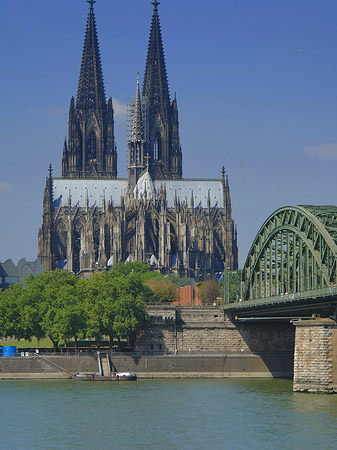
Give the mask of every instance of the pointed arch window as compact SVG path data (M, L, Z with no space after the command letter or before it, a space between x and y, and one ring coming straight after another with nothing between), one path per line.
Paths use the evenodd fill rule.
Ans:
M136 147L136 163L139 164L140 162L140 149L138 144Z
M130 158L130 163L133 164L134 164L134 147L133 143L131 143L131 147Z
M94 131L91 131L88 137L87 152L87 156L89 161L95 159L96 159L96 135Z

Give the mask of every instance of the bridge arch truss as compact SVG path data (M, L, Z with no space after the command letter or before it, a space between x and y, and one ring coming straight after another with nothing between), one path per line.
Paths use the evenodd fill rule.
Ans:
M337 283L337 206L292 206L278 209L264 223L258 233L250 249L243 271L243 300L259 299L324 288Z

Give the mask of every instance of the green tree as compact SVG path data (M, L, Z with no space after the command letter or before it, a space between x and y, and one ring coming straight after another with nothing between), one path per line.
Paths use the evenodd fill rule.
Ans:
M49 273L45 272L34 277L32 276L28 277L25 287L25 295L29 296L39 308L40 325L43 335L49 337L53 343L54 347L54 351L57 351L59 341L73 336L77 336L85 330L80 330L81 322L77 322L74 316L78 319L81 315L81 309L78 300L76 285L78 280L76 276L69 272L56 270ZM73 325L69 325L72 321Z
M139 330L144 327L148 319L148 316L145 304L141 297L135 297L124 292L120 296L115 305L115 318L113 326L114 332L119 341L123 338L127 338L128 343L131 347L134 345L136 336Z
M194 280L188 277L181 277L175 274L171 274L167 277L178 287L181 287L190 286L192 280L194 283Z
M113 275L109 272L103 272L101 273L96 273L91 279L82 281L83 288L81 288L87 315L87 324L88 336L95 339L99 349L102 336L105 335L109 337L110 348L112 346L114 330L113 332L113 326L115 314L114 304L118 298L118 288L119 280L125 276L117 273Z
M54 336L56 336L58 341L63 340L67 341L73 337L75 341L75 350L78 350L78 340L84 338L86 335L86 319L84 306L79 299L78 293L76 286L66 285L60 292L57 301L59 307L56 313L54 321Z
M40 325L39 305L35 301L34 299L27 295L22 284L15 284L2 293L0 305L0 332L3 337L12 336L19 340L24 339L30 341L33 336L37 337L39 339L43 337L43 332Z
M127 275L133 273L143 274L150 271L151 270L151 266L142 262L135 262L121 263L123 262L115 264L108 273L111 275L117 275L115 276L123 275Z
M242 270L238 269L235 271L227 271L227 280L229 291L229 301L232 302L236 301L240 297L241 293L241 284ZM220 286L221 292L223 297L223 281L221 281ZM228 292L227 290L227 294L228 296Z
M141 278L142 271L136 271L129 270L125 273L122 271L117 270L107 272L97 273L89 280L84 280L79 284L86 309L87 325L87 332L89 337L94 337L99 348L102 336L108 336L111 348L114 336L120 339L127 338L129 342L134 342L134 334L143 324L143 311L146 311L145 302L153 295L149 288L143 285Z
M133 346L137 332L143 327L148 319L147 309L145 303L152 294L149 288L143 285L140 273L131 272L126 276L121 276L118 278L117 289L117 298L114 307L114 318L113 329L115 336L119 339L126 338L129 345Z
M86 280L79 280L77 288L80 301L84 305L86 324L86 336L92 338L96 341L97 347L100 348L100 344L104 333L103 319L104 309L104 305L102 301L101 288L101 283L98 282L96 275L92 279Z

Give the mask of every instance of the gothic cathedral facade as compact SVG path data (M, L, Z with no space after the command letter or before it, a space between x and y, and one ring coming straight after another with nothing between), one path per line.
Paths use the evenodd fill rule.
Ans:
M128 163L128 178L117 178L117 152L114 135L114 111L111 97L106 101L93 1L89 1L89 8L77 96L70 99L68 137L64 144L62 162L62 175L59 179L53 176L51 166L46 181L43 203L43 221L38 238L39 256L46 271L61 268L87 277L95 270L105 270L119 262L132 261L142 261L151 264L154 270L194 277L198 280L222 271L225 265L234 271L238 266L237 232L232 216L228 177L223 167L221 178L211 179L183 179L182 174L182 154L180 142L177 100L170 97L158 10L159 1L153 3L153 12L142 92L138 78L135 100L130 106L131 122L127 143Z

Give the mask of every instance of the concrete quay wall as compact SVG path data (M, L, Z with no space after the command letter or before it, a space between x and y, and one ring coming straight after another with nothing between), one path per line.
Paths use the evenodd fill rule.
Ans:
M239 377L243 378L254 377L278 377L291 378L293 371L293 356L292 352L283 352L281 353L267 353L262 355L248 354L201 355L177 355L155 356L141 356L137 357L129 356L112 356L111 361L117 372L135 372L139 378L216 378Z
M0 379L17 379L64 378L68 378L71 376L60 369L57 368L43 359L35 356L23 357L17 356L19 357L0 357ZM97 357L91 356L64 356L48 355L46 359L72 374L79 372L98 372L98 368Z
M237 377L292 377L292 353L286 352L280 353L267 353L262 355L246 354L200 355L177 355L155 356L135 355L111 356L112 367L119 372L136 372L139 378L214 378ZM46 362L36 357L12 357L10 358L0 358L0 379L36 379L69 378L68 374L50 365ZM97 356L48 356L47 359L73 374L79 372L98 373Z

